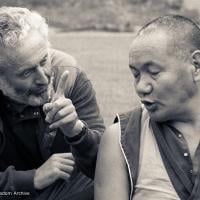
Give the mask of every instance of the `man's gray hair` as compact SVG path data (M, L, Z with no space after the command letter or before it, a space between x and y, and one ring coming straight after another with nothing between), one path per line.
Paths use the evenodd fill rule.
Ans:
M39 32L44 38L44 39L48 39L48 26L45 20L41 15L36 12L31 11L26 8L16 7L1 7L0 10L0 47L16 47L30 32L35 30Z

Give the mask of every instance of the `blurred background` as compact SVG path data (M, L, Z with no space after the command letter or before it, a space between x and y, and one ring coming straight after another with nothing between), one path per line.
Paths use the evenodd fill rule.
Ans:
M36 10L46 18L50 28L50 39L53 48L62 50L72 55L77 59L79 66L85 70L91 80L96 91L97 97L106 125L111 124L116 114L122 112L130 110L139 103L138 99L135 94L133 87L133 80L128 68L128 57L129 47L136 31L143 25L153 19L161 15L168 14L178 14L186 16L192 19L197 23L199 22L200 10L200 0L28 0L0 0L0 6L17 6L26 7L32 10Z
M21 6L36 10L43 14L47 18L50 25L61 28L66 31L94 30L114 31L121 32L127 32L133 31L143 24L154 18L159 16L163 14L174 13L185 15L194 19L198 19L198 14L200 10L200 0L0 0L1 6Z

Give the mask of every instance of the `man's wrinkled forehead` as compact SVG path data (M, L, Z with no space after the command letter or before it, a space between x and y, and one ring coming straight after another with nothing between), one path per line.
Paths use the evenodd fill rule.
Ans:
M41 37L34 37L37 35L33 35L33 37L26 38L29 40L21 42L18 46L14 47L0 47L0 61L2 60L9 62L21 65L30 63L30 65L33 65L38 62L48 53L48 47L49 45L47 40L45 40Z

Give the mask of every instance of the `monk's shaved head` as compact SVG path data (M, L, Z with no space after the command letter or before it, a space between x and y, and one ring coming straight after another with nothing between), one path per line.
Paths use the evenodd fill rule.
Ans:
M161 31L168 35L169 41L169 52L173 54L178 57L181 57L182 59L186 59L190 56L192 52L198 49L200 49L200 30L198 26L191 20L185 17L177 15L166 15L168 16L163 16L156 19L145 25L137 34L135 39L142 37L148 36L150 34L154 34Z
M138 33L132 43L129 55L129 66L134 78L134 85L136 92L147 110L151 119L158 122L173 121L177 121L181 122L192 121L194 117L193 113L196 112L197 102L199 103L200 95L200 28L192 21L184 17L175 15L170 15L166 16L163 16L156 19L143 27Z

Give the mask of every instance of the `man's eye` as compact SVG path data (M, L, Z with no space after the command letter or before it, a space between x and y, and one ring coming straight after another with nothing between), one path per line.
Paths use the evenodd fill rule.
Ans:
M29 69L31 70L27 70L23 72L23 76L26 78L30 76L33 72L33 69Z

